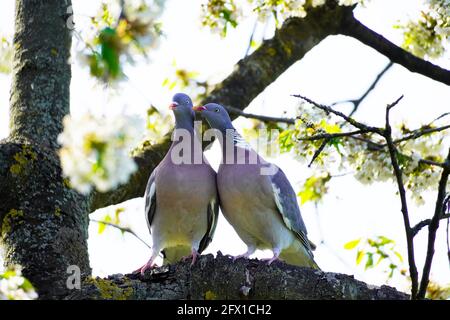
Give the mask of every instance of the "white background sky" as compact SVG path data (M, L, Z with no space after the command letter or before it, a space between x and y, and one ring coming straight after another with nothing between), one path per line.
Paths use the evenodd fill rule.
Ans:
M74 58L71 92L71 110L74 115L91 110L101 110L105 113L127 112L143 116L151 103L165 112L174 92L162 87L163 79L174 74L173 60L179 67L198 72L201 77L213 81L219 81L228 75L237 61L243 58L254 23L254 17L245 20L224 39L200 27L200 6L198 1L168 0L162 20L165 36L158 51L151 53L149 62L141 62L125 70L130 80L120 84L118 90L104 89L90 77L87 68L81 66ZM328 194L316 210L312 204L304 204L301 209L311 240L318 245L323 238L327 245L319 245L315 253L316 260L323 270L352 274L358 279L374 284L384 284L387 276L378 270L364 272L363 268L355 266L355 252L343 249L344 243L357 238L384 235L395 240L401 253L406 258L403 224L395 186L389 183L378 183L365 187L350 176L333 179ZM388 63L388 59L353 39L341 35L328 38L314 48L255 99L247 110L256 113L277 116L295 114L296 100L289 95L300 93L321 102L326 103L359 97L370 84L375 76ZM450 109L450 92L449 87L395 65L386 75L361 106L355 118L372 125L383 125L385 105L404 93L405 98L392 114L394 124L405 120L413 128L430 121ZM102 235L97 234L98 226L93 222L90 227L89 252L94 274L102 276L113 273L128 273L146 262L150 253L148 248L131 236L110 228ZM397 44L401 44L402 38L400 31L391 27L397 23L418 16L422 1L404 0L379 0L369 2L367 8L356 9L356 16L366 25ZM220 252L235 255L245 251L245 246L221 216L215 236L206 253ZM441 283L450 283L450 273L445 240L445 224L441 223L437 236L435 257L431 277ZM151 239L146 226L143 210L143 198L138 198L119 206L128 209L120 217L150 244ZM284 170L297 191L313 171L284 155L272 160ZM0 138L8 136L10 75L0 75ZM73 0L77 29L87 25L90 17L97 13L100 1ZM0 34L13 35L14 0L3 0L0 5ZM426 194L426 205L417 208L410 202L411 219L413 224L432 215L436 194ZM416 255L421 269L426 249L426 232L422 231L416 239ZM263 31L263 25L258 25L256 40L272 37L273 29ZM216 168L219 162L218 149L214 148L206 154ZM434 62L445 68L450 69L450 54ZM114 213L114 206L95 212L93 217L100 218L107 213ZM389 283L405 290L405 283L399 278L395 278ZM238 120L234 122L238 129L249 123L245 120ZM268 256L269 252L261 252L256 257Z

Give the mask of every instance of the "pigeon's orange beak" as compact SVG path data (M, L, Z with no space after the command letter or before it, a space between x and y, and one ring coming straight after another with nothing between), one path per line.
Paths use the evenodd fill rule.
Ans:
M192 109L195 111L203 111L207 109L203 106L194 106Z
M171 110L175 110L178 105L178 103L177 102L173 102L169 105L169 109Z

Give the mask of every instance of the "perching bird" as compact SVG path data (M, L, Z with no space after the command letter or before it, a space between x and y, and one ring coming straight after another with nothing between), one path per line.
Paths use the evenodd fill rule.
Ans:
M221 143L222 151L222 160L217 175L217 185L222 211L225 217L248 247L247 252L234 258L248 257L258 249L269 249L273 251L273 258L267 259L269 264L276 260L280 259L290 264L320 269L313 259L312 245L307 238L307 231L300 212L295 193L285 174L276 166L266 161L254 151L246 141L237 133L225 108L219 104L209 103L204 106L194 107L195 111L200 111L211 127L217 130L215 135Z
M162 249L163 250L164 264L176 262L183 258L192 257L192 264L194 264L197 257L208 245L212 239L216 227L219 207L216 185L216 174L203 156L201 147L195 149L195 143L200 143L194 135L194 113L191 99L186 94L176 93L169 107L174 112L176 125L175 126L173 143L165 157L153 171L148 181L145 193L145 214L153 241L151 258L140 270L142 275L149 268L154 267L154 261Z

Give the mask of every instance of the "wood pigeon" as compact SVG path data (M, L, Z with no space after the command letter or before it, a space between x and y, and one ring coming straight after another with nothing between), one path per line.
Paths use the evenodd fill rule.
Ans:
M203 155L201 146L195 149L195 145L200 143L194 134L194 119L195 113L192 109L192 101L188 95L181 93L176 93L169 107L174 113L176 122L172 144L167 154L150 175L145 192L145 216L153 241L151 257L147 263L138 270L143 274L148 269L154 267L154 261L162 249L163 250L164 264L176 262L183 258L192 258L193 265L197 257L208 245L211 241L216 227L219 207L216 185L216 174Z
M254 151L246 141L236 131L227 112L223 106L215 103L209 103L203 106L193 107L195 111L200 111L211 127L215 130L215 134L222 146L222 160L217 175L217 185L222 211L225 217L248 247L247 252L234 258L248 257L258 249L269 249L273 251L273 258L267 259L269 264L276 260L280 259L290 264L320 269L313 259L312 247L315 246L308 240L306 227L301 216L295 193L283 171L276 166L266 161Z

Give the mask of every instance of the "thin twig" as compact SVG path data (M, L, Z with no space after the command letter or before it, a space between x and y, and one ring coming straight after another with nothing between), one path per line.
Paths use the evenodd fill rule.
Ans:
M435 211L433 216L428 227L429 231L428 236L428 241L427 252L420 285L420 289L418 294L418 298L421 299L425 298L426 292L429 282L429 278L434 252L436 234L439 227L439 221L444 214L445 209L444 206L445 205L446 189L447 182L450 174L450 167L446 167L442 172L441 177L439 183L437 201L436 199ZM450 164L450 148L446 159L446 163Z
M306 97L299 95L292 95L306 101L318 108L329 114L330 113L334 114L342 118L347 122L351 124L355 127L360 129L361 133L365 133L369 132L376 133L384 137L385 135L384 130L380 128L368 126L357 121L341 112L335 110L328 106L322 105ZM392 141L394 145L400 142L405 141L410 139L414 139L423 135L445 130L450 129L450 124L442 127L428 129L421 132L417 132L421 129L414 130L414 133L410 135ZM364 138L349 134L348 136L354 139L356 139L367 143L369 147L373 148L376 151L380 151L388 145L374 142L369 139ZM447 166L445 165L447 164L425 159L419 159L419 162L430 165L438 166L443 168ZM390 109L399 103L399 102L403 97L403 95L394 102L387 107Z
M343 137L347 137L365 133L367 132L363 130L357 130L355 131L348 132L330 133L325 133L307 137L296 137L296 140L305 141L313 141L325 139L339 138Z
M361 123L339 111L335 110L328 106L320 104L310 99L299 94L295 94L297 95L291 95L293 96L302 99L328 114L332 113L333 114L343 119L347 122L351 124L353 126L361 130L368 132L372 132L377 133L381 135L383 135L383 131L381 128L369 126Z
M225 106L226 109L231 113L248 118L255 119L265 122L275 122L291 124L295 124L296 119L292 118L285 118L275 117L260 115L252 114L244 112L237 108L229 106Z
M353 104L353 108L351 112L349 114L350 117L354 115L354 114L358 109L361 104L369 94L372 90L373 91L376 86L386 72L393 66L393 62L391 60L384 68L376 77L372 83L368 88L359 98L355 99L339 101L332 104L330 105L333 106L338 104L347 103L351 103Z
M395 145L396 144L409 140L418 138L424 135L425 135L450 129L450 125L447 125L439 127L433 128L417 129L412 132L412 133L401 138L397 139L393 141Z
M431 125L438 120L439 120L449 115L450 115L450 112L445 112L447 113L444 113L439 116L429 123L429 125Z
M446 236L447 252L449 264L450 264L450 219L447 219ZM448 202L449 198L448 200L447 198L447 204Z
M135 237L148 247L150 249L152 249L144 240L137 235L134 231L127 227L122 227L116 224L110 222L97 220L95 219L90 219L90 221L95 222L99 224L102 224L110 226L120 230L120 231L124 232L129 233Z
M397 155L397 150L392 139L392 131L389 119L389 114L391 109L398 104L398 102L404 97L402 96L391 104L386 107L386 120L384 133L383 135L386 140L392 164L398 187L401 203L401 210L403 217L405 231L406 235L408 256L409 269L412 285L411 298L416 300L418 288L418 274L414 254L414 247L413 236L410 223L405 189L402 176L403 174L398 162Z
M331 139L330 138L326 138L315 152L309 164L308 163L308 167L311 167L313 163L319 156L324 149L325 147Z
M353 136L359 134L366 133L362 130L359 130L350 132L332 133L328 133L318 134L313 136L307 137L296 137L296 140L303 141L309 141L324 140L320 146L315 152L309 164L308 163L308 167L311 167L312 164L315 160L320 154L331 139L336 138L348 137Z
M252 44L254 37L256 29L258 23L258 19L256 19L254 23L252 31L247 48L245 53L245 57L249 55L250 50L252 46Z
M418 223L412 228L413 236L416 236L419 231L423 228L431 224L431 219L426 219L424 220L423 220ZM448 219L450 218L450 214L445 214L439 219L441 220Z

